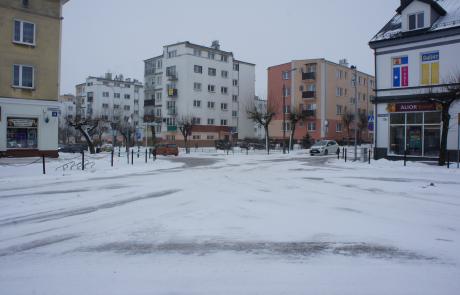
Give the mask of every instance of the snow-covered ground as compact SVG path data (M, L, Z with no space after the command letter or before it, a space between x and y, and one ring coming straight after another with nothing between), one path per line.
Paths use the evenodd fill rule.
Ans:
M256 153L227 155L223 152L199 152L172 158L160 158L155 162L144 163L143 155L131 166L126 163L126 158L115 158L114 168L110 167L109 156L103 154L89 158L95 164L84 171L58 168L75 155L65 155L65 159L47 161L47 175L41 175L41 163L23 161L12 166L0 166L0 294L341 294L460 294L460 170L409 162L405 168L401 162L377 161L371 164L347 162L330 157L310 157L299 151L289 155Z

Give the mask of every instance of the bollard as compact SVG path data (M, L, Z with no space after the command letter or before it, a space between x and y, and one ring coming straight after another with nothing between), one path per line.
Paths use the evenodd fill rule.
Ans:
M447 167L449 170L450 166L450 154L448 150L447 152Z
M344 153L344 157L346 163L347 161L347 149L345 148Z
M137 158L141 157L140 156L140 148L138 145Z
M145 152L145 163L147 163L148 155L148 150L146 147Z
M82 153L82 169L84 172L84 151L80 152Z
M336 152L337 156L338 161L340 158L340 148L338 148Z
M345 157L345 149L343 146L342 151L342 159L346 158Z
M120 147L119 145L118 153L118 157L121 157Z
M368 164L372 163L371 162L371 149L369 149L368 154Z
M404 150L404 166L406 166L407 158L407 152L408 151Z
M132 148L131 153L131 164L133 165L134 151ZM129 155L128 156L129 158Z
M43 170L43 174L46 174L45 163L45 155L42 155L42 160Z
M130 160L129 162L129 150L128 148L126 152L127 156L127 162L129 165Z
M114 152L114 151L112 148L111 155L111 167L113 167Z

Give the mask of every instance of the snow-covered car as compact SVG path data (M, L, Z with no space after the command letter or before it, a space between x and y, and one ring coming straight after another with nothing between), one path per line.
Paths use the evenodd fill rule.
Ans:
M336 154L336 153L339 148L339 146L336 141L332 140L323 140L316 142L310 149L310 154L311 156L316 155L327 155Z

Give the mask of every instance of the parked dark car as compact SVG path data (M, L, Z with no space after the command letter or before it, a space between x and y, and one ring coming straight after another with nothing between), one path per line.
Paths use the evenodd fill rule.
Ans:
M69 144L65 145L60 145L58 151L64 153L81 153L82 151L86 151L88 150L88 146L85 144Z
M215 143L215 148L219 150L228 150L232 148L232 143L230 141L220 140L216 140Z

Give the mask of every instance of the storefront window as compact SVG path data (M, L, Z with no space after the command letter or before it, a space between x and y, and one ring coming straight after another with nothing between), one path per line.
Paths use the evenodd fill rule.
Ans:
M7 134L7 149L36 149L38 145L38 129L37 131L38 124L38 120L34 118L14 118L10 117L6 120L8 121Z
M394 113L390 114L390 138L389 153L395 155L404 155L405 151L410 156L438 157L440 148L441 120L441 116L440 112L402 112L400 113Z

